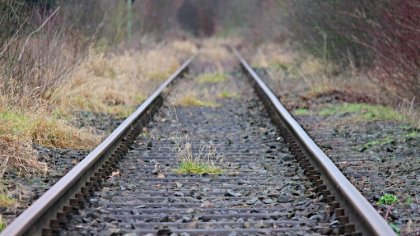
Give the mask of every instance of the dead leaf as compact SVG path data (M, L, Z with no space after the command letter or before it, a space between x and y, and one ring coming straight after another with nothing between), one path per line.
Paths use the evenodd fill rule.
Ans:
M117 171L112 172L110 176L110 178L114 177L118 176L116 177L120 177L120 173L118 169Z

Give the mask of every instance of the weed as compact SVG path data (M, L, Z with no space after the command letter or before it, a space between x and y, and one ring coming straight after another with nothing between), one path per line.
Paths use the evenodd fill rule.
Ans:
M2 215L0 215L0 232L4 230L7 226L6 220L4 219Z
M235 99L240 98L240 95L237 93L233 93L226 91L221 92L218 96L219 98L226 99L234 98Z
M398 225L397 225L393 223L389 223L389 225L394 231L397 235L400 235L401 231L401 230Z
M411 205L413 202L413 198L410 196L406 198L404 202L406 205Z
M219 167L206 163L201 162L189 161L181 161L178 167L175 171L176 173L181 174L222 174L223 170Z
M200 142L197 148L198 153L194 153L191 138L188 133L179 134L181 133L177 132L172 136L172 140L174 144L174 151L176 155L178 166L174 171L175 173L184 174L222 174L223 170L219 166L222 162L224 158L222 153L218 152L216 147L211 140L209 143ZM178 127L180 127L180 124L175 114L177 121Z
M345 103L343 104L339 104L324 108L319 111L319 115L324 116L341 115L349 113L356 121L364 121L387 120L391 120L400 121L405 119L405 116L402 115L393 110L392 108L380 105L375 105L360 103L355 104L351 103Z
M398 202L398 198L395 195L391 194L386 194L382 195L379 199L377 203L379 205L392 205Z
M310 111L308 109L304 108L299 108L301 109L297 109L292 112L294 115L299 116L309 115L310 113Z
M199 75L197 79L199 83L217 83L226 81L229 78L223 73L218 72L214 73L204 73L200 75Z
M16 202L15 200L11 198L6 195L2 194L0 194L0 207L9 207L15 204Z

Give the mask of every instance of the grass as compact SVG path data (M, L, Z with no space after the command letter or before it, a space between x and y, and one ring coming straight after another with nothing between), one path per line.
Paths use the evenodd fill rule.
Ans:
M108 113L116 116L120 118L125 117L131 113L135 107L139 105L152 92L179 67L181 62L196 51L195 45L189 42L181 42L175 41L171 43L159 45L146 50L114 54L99 53L91 50L84 62L80 64L62 86L53 93L51 100L60 107L60 109L70 113L75 110L79 110Z
M405 120L405 116L398 113L390 107L379 105L375 105L360 103L342 103L344 104L339 104L331 106L324 108L319 111L319 115L324 116L330 116L337 115L350 114L353 119L357 121L371 121L384 120L401 121Z
M420 133L419 132L414 130L415 131L408 132L410 133L405 134L405 138L408 139L413 139L419 137L420 137Z
M374 140L372 140L366 143L362 146L361 145L360 151L363 151L376 146L380 146L384 145L391 144L398 142L406 142L412 139L414 139L418 137L420 137L420 133L415 130L414 131L410 131L402 136L396 136L390 137L392 136L386 136L385 138ZM400 127L403 128L405 127Z
M100 137L93 135L89 130L83 129L78 129L70 126L63 120L40 114L28 113L9 111L2 111L0 114L0 121L8 126L0 126L0 136L6 137L12 140L22 140L29 139L33 142L49 147L70 148L85 149L89 149L95 146L99 140Z
M305 108L298 108L300 109L295 109L292 113L297 116L303 116L311 114L309 113L311 112L307 109Z
M197 51L196 46L190 42L181 42L175 41L170 43L144 46L144 49L130 52L126 51L121 53L106 53L92 49L69 70L59 74L60 81L51 85L49 81L45 81L52 89L41 95L37 95L37 87L27 85L18 81L13 81L7 84L0 84L0 157L4 160L0 163L1 171L12 170L20 174L44 174L48 165L37 161L37 152L33 147L34 143L53 148L90 149L98 144L102 137L96 135L88 128L75 127L71 122L73 115L73 111L87 111L108 113L118 117L126 117L165 79L178 68L181 62ZM68 68L67 60L51 60L52 67ZM32 79L43 79L48 80L51 76L47 72ZM19 93L13 92L20 89L25 92ZM0 80L6 80L10 78L3 78L1 73ZM7 65L0 64L0 69Z
M216 147L211 140L209 143L200 142L197 146L198 148L198 152L193 152L193 143L188 133L180 133L179 130L181 130L181 126L177 118L176 111L175 112L175 116L177 120L178 131L173 134L171 138L174 144L174 150L178 164L177 168L173 170L175 173L182 174L210 174L214 175L221 174L224 172L220 166L224 159L223 155L219 153Z
M386 194L382 195L379 199L377 203L379 205L392 205L398 202L398 198L395 195L391 194Z
M193 161L186 161L184 162L180 162L177 169L173 170L177 173L180 174L215 174L213 175L221 174L224 172L221 168L209 163Z
M364 150L374 147L374 146L383 145L389 144L395 142L395 140L394 139L390 137L386 137L386 138L378 140L373 140L368 142L363 145L362 150Z
M240 95L237 93L225 91L224 91L220 93L219 93L218 97L224 99L232 99L230 98L236 99L240 98Z
M198 62L204 62L208 63L215 62L229 61L235 58L233 56L225 47L223 47L221 42L219 40L215 39L210 39L202 42L203 44L201 50L200 48L200 53L197 59Z
M204 73L200 75L199 75L197 79L199 83L218 83L226 81L228 78L228 76L226 74L218 72L214 73Z
M184 107L198 106L203 107L218 107L219 105L218 103L211 101L205 101L198 98L197 95L190 93L192 94L187 94L183 96L175 101L174 105Z

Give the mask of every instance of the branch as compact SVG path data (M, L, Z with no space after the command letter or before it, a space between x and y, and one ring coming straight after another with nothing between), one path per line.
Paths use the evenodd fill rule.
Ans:
M42 24L40 27L30 33L27 38L24 45L23 46L22 50L19 56L18 61L18 63L21 59L25 50L27 44L31 36L36 33L40 31L53 16L57 13L60 8L61 7L57 7L57 9L49 16L48 17Z

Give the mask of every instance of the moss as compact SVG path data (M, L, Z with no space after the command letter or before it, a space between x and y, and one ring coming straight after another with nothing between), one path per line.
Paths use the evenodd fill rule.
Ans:
M299 108L301 109L297 109L292 112L294 115L299 116L309 115L310 113L308 109L304 108Z
M178 168L174 170L176 173L181 174L215 174L215 175L224 173L222 169L218 167L208 163L191 161L187 161L185 162L180 162Z
M223 73L203 73L205 74L201 74L198 78L198 82L201 83L217 83L226 81L228 77Z
M342 103L344 104L339 104L328 107L323 109L319 111L319 115L324 116L340 115L348 113L357 121L367 121L384 120L388 120L401 121L406 119L406 117L400 114L395 111L390 107L379 105L375 105L360 103Z

